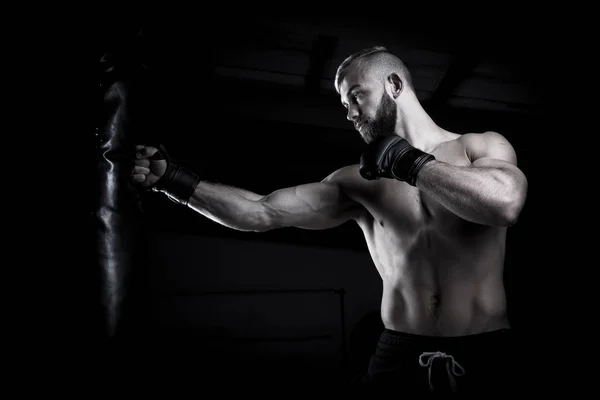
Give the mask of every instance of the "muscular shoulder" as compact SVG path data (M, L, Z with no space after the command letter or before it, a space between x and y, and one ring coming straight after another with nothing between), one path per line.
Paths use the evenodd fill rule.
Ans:
M494 159L501 160L516 164L517 160L515 151L508 139L498 132L490 131L479 133L469 133L463 135L458 139L464 147L466 155L472 163L478 160L485 159Z
M364 192L364 185L369 182L362 178L359 173L359 165L357 164L343 167L334 171L322 180L323 183L334 185L338 190L340 197L349 208L352 219L358 220L364 216L365 209L362 205L358 195L359 193Z
M372 191L374 186L378 184L377 181L368 181L361 177L359 171L359 165L357 164L343 167L333 172L324 179L323 182L327 182L336 185L344 195L356 202L360 203L361 194Z
M323 179L323 182L326 182L336 184L342 187L348 186L350 184L361 182L360 181L361 178L359 172L359 164L345 166L336 170Z

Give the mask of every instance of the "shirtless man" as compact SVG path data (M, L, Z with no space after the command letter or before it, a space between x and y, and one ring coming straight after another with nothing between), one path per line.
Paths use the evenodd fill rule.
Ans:
M143 187L167 194L173 200L218 223L236 230L260 232L286 227L309 229L329 229L352 219L360 226L383 284L381 315L385 327L364 378L356 381L358 387L389 390L402 394L424 390L470 392L510 390L511 357L510 326L507 318L503 274L507 228L516 223L526 199L527 179L518 167L514 148L500 133L488 132L458 135L439 127L422 107L415 93L410 74L402 61L382 47L373 47L352 54L339 66L335 80L335 87L347 112L347 117L368 145L357 165L350 165L335 171L321 181L278 190L265 195L202 180L194 173L174 164L154 147L138 146L132 179Z

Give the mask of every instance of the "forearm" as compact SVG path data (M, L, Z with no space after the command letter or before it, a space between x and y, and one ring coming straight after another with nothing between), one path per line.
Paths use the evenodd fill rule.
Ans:
M518 185L518 179L511 170L498 167L464 167L456 166L437 161L432 161L423 166L418 175L416 183L417 187L433 197L451 211L462 218L480 224L496 226L510 226L516 221L522 205L523 200Z
M263 207L260 201L263 197L257 194L246 190L224 185L206 182L201 181L195 189L189 201L188 206L192 209L215 222L230 228L242 231L263 231L269 229L269 219L265 207Z

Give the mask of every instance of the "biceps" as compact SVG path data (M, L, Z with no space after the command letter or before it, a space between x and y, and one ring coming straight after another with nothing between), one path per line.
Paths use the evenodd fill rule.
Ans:
M336 184L320 182L283 189L273 192L262 200L275 227L295 227L307 229L326 229L334 227L350 219L350 212L352 205Z
M488 133L475 136L470 138L466 149L467 153L471 159L474 166L482 166L501 167L509 165L516 166L517 162L516 152L510 143L500 134L493 132Z
M469 151L473 158L472 167L487 168L508 174L514 177L521 175L521 172L517 166L517 156L515 151L511 144L502 136L498 134L488 134L481 137L480 141L473 143Z
M515 171L516 167L515 163L504 159L485 157L474 160L471 165L473 167L479 167L484 168L484 167L500 169L500 170Z
M524 174L517 165L517 156L515 151L511 144L500 134L493 132L471 137L466 150L472 161L471 167L479 168L486 173L486 176L493 178L498 182L510 186L512 192L526 192L527 181Z

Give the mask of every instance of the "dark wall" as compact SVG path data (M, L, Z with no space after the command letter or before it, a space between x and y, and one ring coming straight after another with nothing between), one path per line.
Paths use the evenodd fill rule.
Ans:
M379 310L381 282L367 252L357 250L320 248L312 246L234 239L189 236L173 234L158 234L151 237L151 323L162 337L174 337L180 340L201 338L201 345L208 349L216 347L219 353L235 357L249 358L275 357L279 359L296 358L310 363L315 368L339 368L349 354L349 338L354 326L368 313Z

